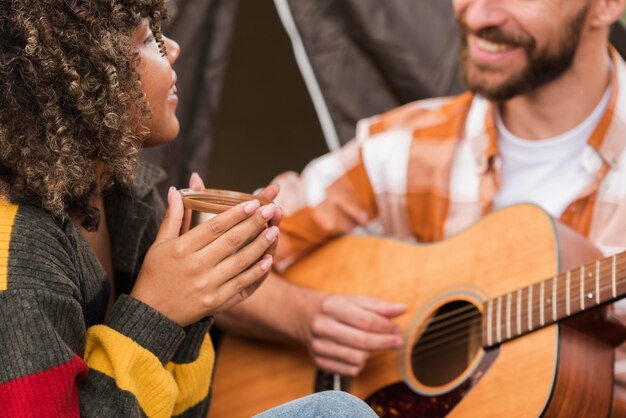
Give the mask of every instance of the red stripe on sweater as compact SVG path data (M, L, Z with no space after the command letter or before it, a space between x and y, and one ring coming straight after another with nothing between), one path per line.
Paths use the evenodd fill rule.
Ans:
M43 371L16 379L0 385L0 415L12 417L79 417L79 404L77 384L85 377L88 371L87 364L77 356L68 362L59 366Z

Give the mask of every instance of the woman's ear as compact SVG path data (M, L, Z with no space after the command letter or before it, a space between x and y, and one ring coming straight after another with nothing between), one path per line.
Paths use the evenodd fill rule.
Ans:
M607 28L619 19L622 15L626 6L626 0L594 0L592 5L591 14L591 25L595 28Z

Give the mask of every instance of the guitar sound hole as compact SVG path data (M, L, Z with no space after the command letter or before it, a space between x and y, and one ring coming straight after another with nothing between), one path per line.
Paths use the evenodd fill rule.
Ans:
M411 365L414 376L422 385L430 387L439 387L450 383L466 371L478 353L481 348L481 314L474 304L465 301L456 301L445 304L438 309L425 322L426 326L412 349L411 356Z

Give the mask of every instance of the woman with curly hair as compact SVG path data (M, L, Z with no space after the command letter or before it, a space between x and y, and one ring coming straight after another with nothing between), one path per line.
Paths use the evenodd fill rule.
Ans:
M180 52L177 44L161 34L160 27L165 11L162 0L0 0L0 416L137 416L206 415L214 352L208 333L211 315L240 301L267 275L277 234L278 213L274 204L261 207L258 200L248 201L179 236L184 211L180 194L170 188L166 217L153 185L164 177L159 169L137 162L138 149L173 141L179 129L176 117L176 76L171 67ZM199 177L192 176L192 186L203 186ZM271 188L266 192L271 199L276 192Z
M245 202L182 234L184 213L181 196L170 187L167 213L153 186L164 178L161 170L137 161L138 149L168 143L178 135L176 76L171 66L181 52L177 44L161 34L160 25L166 14L162 0L0 0L0 416L63 416L207 416L214 352L208 333L213 313L225 310L246 298L261 283L271 266L281 213L274 204L261 206L258 199ZM330 393L292 403L266 413L264 417L321 415L318 408L323 407L333 416L363 416L374 414L360 400ZM263 197L271 201L278 192L276 185L263 190ZM203 188L202 179L193 174L190 187Z

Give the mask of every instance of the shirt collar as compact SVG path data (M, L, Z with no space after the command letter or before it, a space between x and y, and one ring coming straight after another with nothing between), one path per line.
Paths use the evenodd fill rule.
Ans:
M614 66L611 82L612 88L607 109L588 140L588 144L602 159L609 167L614 168L618 165L620 156L626 145L626 91L620 88L622 83L626 82L626 64L614 48L610 45L609 54ZM470 139L476 144L477 140L480 145L474 146L478 166L481 173L486 171L499 153L497 131L495 120L495 103L489 102L485 115L483 135L479 135ZM486 99L476 96L475 100L481 101Z

